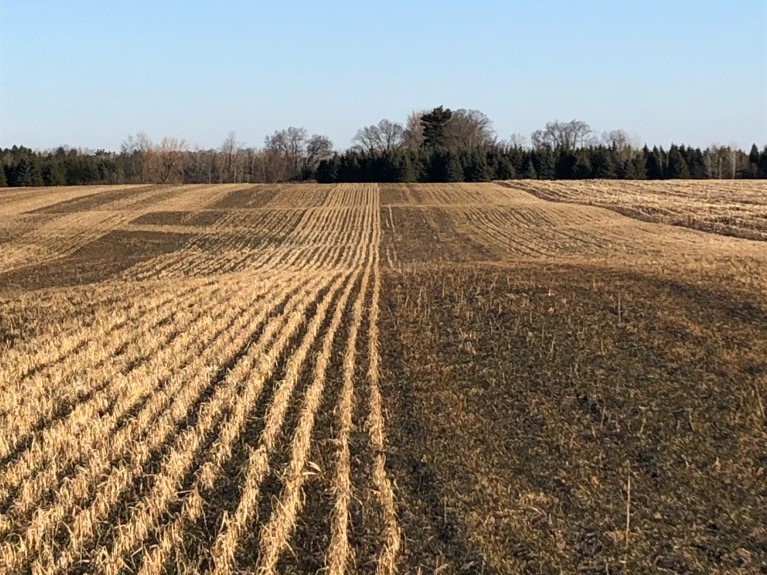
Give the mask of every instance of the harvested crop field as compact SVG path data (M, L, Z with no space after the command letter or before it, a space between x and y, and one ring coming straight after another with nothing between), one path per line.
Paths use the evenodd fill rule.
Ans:
M0 572L5 573L523 573L528 574L767 573L767 244L762 241L763 183L635 183L629 207L620 192L627 182L588 183L583 195L572 183L528 181L499 184L314 184L138 186L0 190ZM680 189L688 195L689 219L664 223L634 211L683 213ZM723 196L722 218L739 214L725 229L711 224Z
M767 240L767 180L755 180L747 182L705 180L687 180L660 184L656 182L640 181L623 181L606 184L597 180L576 182L548 181L506 182L509 187L524 190L544 199L602 206L643 220L673 224L731 236L763 240Z

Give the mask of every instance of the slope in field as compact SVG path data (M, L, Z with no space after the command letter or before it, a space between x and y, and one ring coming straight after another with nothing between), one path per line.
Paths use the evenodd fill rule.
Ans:
M767 184L760 180L739 181L717 180L673 181L596 181L573 182L543 181L508 182L504 184L513 189L524 190L538 197L548 200L601 206L646 221L666 223L731 236L757 240L767 240Z
M0 192L0 529L0 573L423 573L688 572L755 573L767 561L764 525L767 380L767 253L759 242L639 220L599 206L553 201L498 184L415 184L152 186Z
M166 255L151 254L136 265L122 248L111 259L133 265L104 285L104 297L90 305L93 289L51 290L50 320L41 320L25 339L14 336L4 350L0 437L0 572L187 572L232 573L256 569L264 573L314 571L392 573L400 544L392 487L383 462L385 436L379 382L377 317L380 294L380 212L377 186L336 186L317 200L308 190L290 189L263 202L243 201L248 188L231 189L211 200L197 188L168 189L154 197L119 194L63 203L55 227L37 227L34 236L61 246L58 263L98 261L97 243L119 248L116 235L179 238ZM153 225L147 213L190 212L234 196L239 207L182 235L168 230L163 222L152 232L131 227ZM27 318L36 302L23 296L2 304L9 317ZM93 238L81 239L75 223L89 220ZM57 274L52 263L34 268L50 280Z

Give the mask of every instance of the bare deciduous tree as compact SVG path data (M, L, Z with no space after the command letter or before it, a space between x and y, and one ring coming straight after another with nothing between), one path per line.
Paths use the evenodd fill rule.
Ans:
M493 144L497 138L492 126L492 122L489 117L479 110L465 109L453 110L450 120L446 123L446 137L448 148L455 149L481 147Z
M380 150L380 135L377 126L373 125L364 127L358 130L352 140L355 149L359 151L371 153Z
M306 169L314 171L321 161L332 156L333 152L333 145L330 139L324 135L311 135L306 145L306 152L304 165Z
M301 162L308 133L304 128L290 127L288 129L275 131L272 135L265 138L267 156L272 162L280 164L270 171L276 175L276 179L293 179L301 176Z
M140 132L134 136L130 135L121 143L121 154L130 157L130 174L126 174L130 181L137 181L139 182L148 181L148 166L146 160L153 146L150 138L144 132Z
M378 124L385 151L393 151L401 146L403 139L404 129L401 124L386 119L382 119Z
M375 125L368 126L360 129L352 140L358 150L371 153L376 152L392 151L400 147L403 141L403 136L405 131L401 124L396 123L386 119L382 119Z
M153 173L156 181L163 184L176 181L183 183L183 160L187 147L186 141L184 139L164 137L159 144L152 149L151 156L153 159Z
M423 124L421 122L421 117L428 112L424 111L415 112L415 111L408 116L403 133L403 142L405 147L412 150L416 150L423 146L424 142Z
M737 164L738 150L736 146L725 146L714 144L707 148L705 156L705 162L707 174L709 178L721 179L728 178L735 179L737 172Z
M635 147L630 136L623 130L614 130L607 132L602 133L602 140L605 145L618 149L629 147Z
M543 130L538 130L532 133L531 138L534 147L537 148L548 146L554 149L571 150L596 143L592 129L586 122L575 120L568 122L557 121L547 123Z
M638 145L626 131L622 130L613 130L608 132L604 132L602 136L603 143L611 148L615 151L616 158L624 165L636 156Z
M221 177L227 181L233 182L237 182L237 156L242 144L237 142L235 132L232 130L222 144L220 150L223 157L223 163Z
M507 142L507 146L514 148L526 148L528 140L524 134L518 133L512 133Z

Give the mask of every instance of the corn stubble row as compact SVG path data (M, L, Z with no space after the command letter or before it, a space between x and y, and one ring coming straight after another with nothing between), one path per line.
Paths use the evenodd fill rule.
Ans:
M379 389L377 314L380 294L379 249L381 238L378 187L347 185L318 196L298 187L277 194L262 208L233 211L209 229L199 231L179 251L139 264L123 273L115 301L103 304L110 312L92 321L63 316L61 325L8 349L0 373L0 573L64 573L76 570L98 573L207 572L226 575L244 570L277 574L283 559L290 554L304 505L304 487L318 468L310 454L318 433L331 433L336 457L327 473L333 510L328 524L316 526L329 532L325 563L330 574L352 573L356 568L349 505L363 490L379 516L377 573L392 573L400 544L393 490L384 465L385 433ZM352 473L350 435L356 427L367 432L370 467L364 483ZM172 209L199 209L204 190L190 187L161 195L160 204ZM210 506L217 484L236 467L232 511L222 515ZM150 190L140 203L100 206L121 222L152 209ZM189 529L214 517L218 518L207 549L190 549ZM340 386L331 429L317 430L320 406L333 386ZM278 477L279 489L264 491L268 474ZM338 356L340 381L329 378L330 366ZM72 242L82 245L82 227L72 226ZM364 406L364 417L353 417L354 401ZM258 510L270 499L272 511L263 518ZM87 214L59 221L85 221ZM257 564L244 564L245 557L257 557Z
M429 208L423 212L433 216L429 222L433 236L452 245L460 260L463 237L487 249L495 258L507 261L592 262L602 265L641 265L651 269L670 262L696 271L721 267L724 260L744 259L764 264L764 243L751 239L763 236L767 207L764 197L766 187L763 182L679 181L650 182L601 180L573 182L538 180L513 180L503 184L425 184L387 187L385 205L389 208L386 226L394 237L398 235L391 214L392 208L417 206ZM390 241L383 254L391 267L399 267L396 248Z

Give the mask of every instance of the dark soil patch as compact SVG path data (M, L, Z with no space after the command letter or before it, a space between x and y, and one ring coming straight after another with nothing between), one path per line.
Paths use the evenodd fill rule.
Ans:
M190 213L183 211L163 211L159 212L152 212L144 214L131 221L133 224L156 225L182 225L182 220Z
M382 320L383 388L391 453L387 460L396 483L405 543L401 572L443 572L594 573L757 573L767 562L767 536L763 511L767 506L767 420L763 409L767 402L767 315L761 307L702 285L584 267L446 268L387 276ZM629 477L632 483L628 544L625 537Z
M182 247L190 235L173 233L145 232L113 231L90 243L68 256L40 264L13 270L0 274L0 286L5 290L29 290L87 284L103 281L134 265L162 254L173 252Z
M253 186L246 188L240 189L230 192L225 196L213 204L209 206L212 209L252 208L262 207L269 203L279 192L277 188L269 186Z
M385 206L395 204L404 204L409 202L407 191L407 187L403 184L379 184L380 196L380 205Z
M426 209L415 207L383 207L381 213L384 232L382 243L382 253L388 250L396 253L398 261L405 264L416 263L472 262L498 259L487 248L478 244L457 230L446 213L437 209Z
M211 226L217 223L228 214L226 211L204 210L205 211L189 212L182 219L182 225L201 226Z
M209 226L213 225L226 215L226 211L216 210L207 210L203 211L168 211L152 212L144 214L130 222L135 224L154 225L201 226Z
M110 203L132 197L155 188L157 186L146 186L135 188L126 189L120 188L116 189L112 189L83 197L76 198L60 202L34 210L27 213L66 213L97 209Z
M10 243L24 237L27 234L37 228L55 219L60 216L54 215L35 215L21 214L13 217L13 224L0 226L0 244Z

